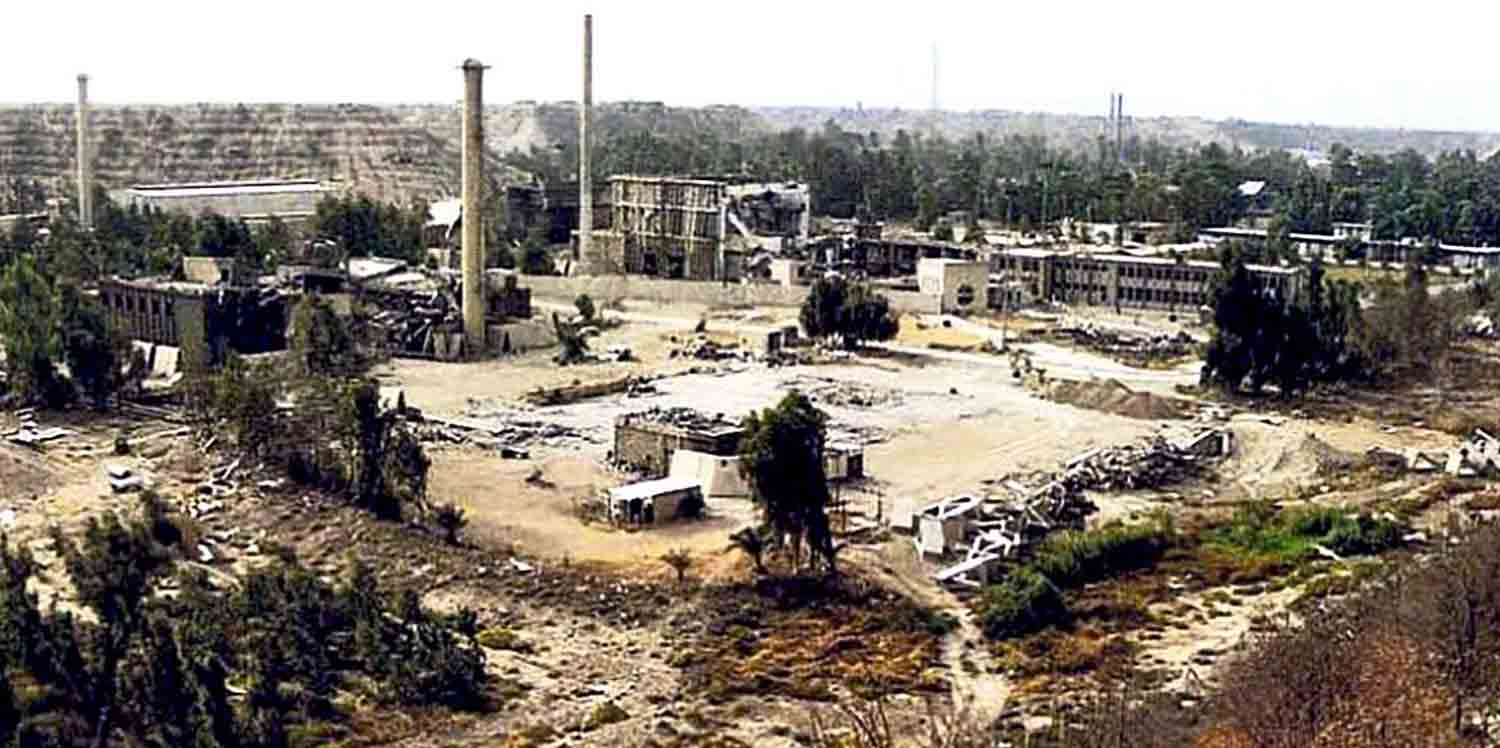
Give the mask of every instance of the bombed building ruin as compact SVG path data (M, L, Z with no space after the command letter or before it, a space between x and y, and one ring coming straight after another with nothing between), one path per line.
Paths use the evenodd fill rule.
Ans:
M650 477L663 477L668 474L674 453L681 449L714 456L735 456L745 432L742 425L721 415L710 415L683 408L657 408L640 412L621 415L615 420L613 458L617 465L638 471Z
M617 176L609 179L605 227L593 232L587 255L578 258L584 272L591 274L628 274L703 281L739 280L759 253L768 257L805 244L809 237L810 193L806 184L743 182L733 180L671 177Z
M278 291L251 286L234 286L152 279L137 280L107 279L100 283L100 300L110 319L111 326L129 339L153 345L171 346L180 349L185 359L207 364L220 363L228 353L253 354L284 349L286 344L287 302Z

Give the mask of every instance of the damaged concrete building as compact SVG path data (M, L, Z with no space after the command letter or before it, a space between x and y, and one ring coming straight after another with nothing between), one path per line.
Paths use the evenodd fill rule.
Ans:
M742 425L721 415L710 415L683 408L658 408L640 412L621 415L615 420L613 459L616 464L655 477L666 476L672 464L675 451L686 450L711 456L730 457L736 456L745 431Z
M285 349L286 342L287 303L278 291L251 286L214 285L156 279L128 280L114 278L100 282L100 301L108 313L112 327L132 340L179 349L185 360L208 364L220 363L228 353L253 354Z
M596 220L587 256L576 257L584 274L628 274L703 281L735 281L745 276L748 264L769 262L770 257L803 245L809 238L811 198L808 186L800 183L769 183L707 178L618 176L608 179L607 209L595 214L607 216L607 221Z
M925 259L939 259L972 261L980 259L978 249L950 242L915 236L886 236L884 224L878 222L856 221L833 234L818 237L809 244L807 258L817 269L871 278L894 278L916 276L920 262Z

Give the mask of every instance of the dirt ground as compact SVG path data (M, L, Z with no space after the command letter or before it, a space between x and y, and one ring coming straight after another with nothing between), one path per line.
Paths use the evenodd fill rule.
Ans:
M499 460L493 454L465 448L434 451L430 491L435 500L455 502L469 513L474 538L514 547L517 552L532 556L585 560L617 564L653 561L669 551L683 549L700 556L725 550L728 535L753 521L752 508L747 501L710 500L703 520L673 523L644 531L615 528L603 520L582 521L579 511L583 499L615 484L619 480L596 461L579 455L560 455L537 461ZM527 480L537 470L540 479Z
M631 532L581 520L578 501L627 479L605 466L615 417L652 406L682 406L734 416L772 405L792 388L804 391L829 415L835 435L864 443L870 484L847 495L854 511L886 518L906 516L920 503L971 490L1008 473L1047 471L1085 450L1130 442L1187 423L1110 415L1040 398L1013 379L1007 357L898 345L817 365L769 367L761 363L684 361L669 354L702 318L724 340L788 320L796 310L649 308L629 304L610 312L624 323L603 333L594 346L629 345L639 362L559 368L546 351L481 363L455 364L400 360L380 368L383 387L431 415L486 421L497 427L523 418L557 425L574 436L532 444L525 459L508 459L480 446L431 445L430 500L457 503L468 511L470 546L453 550L420 528L376 522L358 512L292 489L242 491L207 527L290 543L322 573L336 577L353 554L367 555L441 609L477 608L484 626L512 627L531 647L528 652L492 651L489 664L495 677L527 687L503 713L413 726L403 745L493 745L539 724L561 733L546 745L693 745L710 733L757 746L797 746L814 703L759 693L713 704L702 701L679 658L698 641L728 635L711 624L713 585L745 584L754 577L743 555L726 550L728 534L754 521L754 507L747 501L710 501L708 519ZM1091 492L1099 521L1140 516L1162 508L1177 514L1228 510L1242 501L1288 498L1358 504L1411 492L1430 479L1403 478L1373 490L1322 469L1311 441L1354 456L1371 448L1450 448L1458 438L1407 419L1322 411L1231 417L1236 450L1205 480L1152 492ZM119 461L154 477L178 500L189 497L209 458L152 446L148 437L175 427L79 416L80 434L39 452L0 442L0 524L53 568L42 576L44 602L61 576L45 536L52 523L74 526L106 510L132 510L136 499L109 493L103 466ZM909 537L879 533L849 542L841 562L885 588L959 618L921 675L946 681L952 699L988 719L1012 711L1020 698L962 600L931 581L937 564L916 559ZM1256 616L1279 614L1299 592L1290 588L1237 595L1232 602L1208 589L1185 594L1164 617L1188 605L1193 611L1140 643L1140 658L1180 682L1209 673L1220 655L1244 639ZM1164 396L1197 379L1195 366L1159 371L1132 368L1094 354L1041 342L1023 344L1052 377L1109 377ZM559 406L531 407L520 402L530 389L619 378L624 373L655 377L656 393L640 397L614 395ZM604 702L619 703L631 716L621 724L590 733L576 728ZM660 555L681 548L694 556L687 583L677 586ZM133 424L142 446L128 459L111 455L114 432ZM998 333L982 320L918 331L986 338ZM230 572L258 554L235 550L212 566ZM923 713L917 696L896 699L899 720ZM760 646L819 639L763 635ZM1249 403L1241 407L1269 412L1275 403ZM811 619L795 623L805 633L821 624ZM69 425L61 415L46 425Z

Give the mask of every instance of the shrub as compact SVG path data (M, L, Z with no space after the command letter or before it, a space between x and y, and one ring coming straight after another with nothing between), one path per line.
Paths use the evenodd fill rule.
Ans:
M1145 524L1131 525L1111 525L1092 531L1065 531L1049 537L1042 545L1030 566L1060 587L1072 587L1150 565L1159 559L1170 543L1172 529L1164 519Z
M1023 567L1010 574L1004 581L987 588L978 606L978 617L985 632L990 638L1000 639L1027 634L1066 620L1068 615L1060 590L1040 573L1030 567Z
M604 702L595 706L584 725L584 730L589 731L627 720L631 717L627 712L613 702Z
M459 545L459 535L462 529L467 526L468 520L463 509L452 503L447 503L437 506L434 512L434 521L444 532L445 541L450 545Z
M575 306L581 320L586 323L590 323L594 321L596 313L596 309L593 301L589 295L585 294L580 294L575 300Z
M511 629L503 627L492 627L481 632L477 638L478 643L486 648L511 651L519 653L529 653L534 650L530 643L523 640Z

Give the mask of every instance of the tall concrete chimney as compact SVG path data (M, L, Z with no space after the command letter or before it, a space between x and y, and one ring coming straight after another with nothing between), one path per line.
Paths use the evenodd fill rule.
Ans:
M583 79L582 99L579 116L579 157L578 172L580 193L578 251L575 261L591 265L594 259L591 252L593 220L593 194L591 169L592 70L592 14L584 16Z
M484 65L471 58L464 62L465 93L463 112L462 157L462 236L461 240L462 308L465 348L468 356L477 358L485 349L486 335L483 280L484 248L482 195L484 183L483 97L482 92Z
M1123 132L1123 94L1118 94L1116 110L1115 128L1117 152L1117 157L1120 162L1124 163L1124 155L1122 134Z
M93 229L93 206L94 198L93 189L94 179L89 127L88 86L88 77L85 73L77 76L78 87L76 117L78 200L80 226L86 231Z

